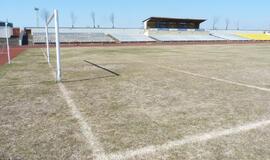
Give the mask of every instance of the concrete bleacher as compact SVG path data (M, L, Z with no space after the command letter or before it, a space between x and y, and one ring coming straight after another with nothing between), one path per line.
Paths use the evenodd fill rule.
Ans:
M100 28L96 28L78 27L74 28L68 27L61 27L60 29L59 27L59 32L62 33L106 33L104 34L123 33L134 34L143 33L144 31L143 29L135 28ZM32 35L34 33L44 33L45 31L44 27L27 27L24 29L29 29L32 31ZM50 26L49 31L50 33L54 33L54 28L51 28Z
M150 29L146 30L137 28L114 28L116 29L108 28L79 28L62 27L60 30L60 41L63 43L99 43L124 42L150 42L161 41L167 42L171 41L175 42L180 41L227 41L237 41L260 40L270 40L270 35L264 34L264 31L227 30L206 30L184 29ZM37 28L34 27L26 29L31 29L32 33L31 37L33 37L33 43L45 43L45 37L44 28ZM50 41L54 43L54 29L49 27L50 37Z
M257 33L253 34L255 33L252 34L248 33L238 33L238 35L244 38L246 38L254 40L270 40L270 35L269 34L259 33L255 34Z
M152 35L150 36L160 41L218 41L225 40L223 39L209 35Z
M60 28L60 40L62 43L83 42L112 42L116 40L116 41L123 42L152 42L156 40L154 40L144 34L144 30L142 29L137 29L129 28L131 29L119 28L115 29L107 28L74 28L62 27L64 28ZM44 43L45 41L44 28L38 28L32 27L34 28L29 28L27 29L31 29L33 37L33 42L36 43ZM53 34L54 33L54 29L53 28L49 28L49 33ZM52 39L54 38L49 38Z
M220 41L225 39L222 39L222 38L210 35L209 32L202 30L190 30L166 29L151 29L146 32L146 34L155 39L166 42L171 41Z
M143 34L130 34L126 33L128 34L118 33L113 33L109 35L113 36L116 39L121 42L151 42L156 41L150 38L151 37L146 36Z
M9 38L9 45L12 46L18 46L19 44L19 38ZM6 38L0 38L0 45L4 45L2 44L6 45Z
M225 40L240 41L245 41L250 40L249 38L245 38L232 33L229 33L217 31L212 31L211 30L210 35L221 38Z
M155 34L162 35L180 35L178 34L183 35L209 35L209 32L206 31L201 29L200 30L196 29L198 30L192 29L166 29L168 28L155 29L151 28L153 29L149 29L144 32L147 35L151 35Z
M156 41L145 35L144 34L144 30L142 29L102 29L103 32L109 35L110 35L116 39L121 42L151 42Z
M103 33L60 33L59 36L60 42L63 43L97 43L114 42L114 40L108 36ZM45 43L46 41L45 33L33 33L33 42L34 44L39 43ZM51 33L49 35L49 39L51 43L55 42L55 34Z

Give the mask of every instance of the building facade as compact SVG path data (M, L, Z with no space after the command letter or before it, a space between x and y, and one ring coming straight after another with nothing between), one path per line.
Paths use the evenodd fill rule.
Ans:
M145 30L150 29L200 29L200 24L205 21L207 20L203 19L190 19L174 18L156 17L151 17L143 21L144 23L144 28Z

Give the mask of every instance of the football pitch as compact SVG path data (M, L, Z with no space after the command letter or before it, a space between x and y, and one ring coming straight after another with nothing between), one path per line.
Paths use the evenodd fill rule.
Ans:
M55 58L53 48L51 52L51 65L47 63L44 48L35 48L26 50L13 60L13 64L0 66L0 159L65 159L124 160L193 160L201 159L218 160L270 159L270 44L256 44L234 45L225 45L142 46L108 47L85 47L61 48L62 68L63 79L61 83L55 83Z

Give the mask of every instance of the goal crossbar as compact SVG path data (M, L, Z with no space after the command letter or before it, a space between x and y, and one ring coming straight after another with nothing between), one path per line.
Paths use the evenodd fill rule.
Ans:
M55 9L53 13L46 21L45 28L46 38L47 56L48 63L50 64L50 53L49 34L48 27L50 23L54 20L55 30L55 36L56 54L56 81L59 82L61 81L61 55L60 50L59 33L59 20L58 11L56 10Z
M48 19L46 23L48 24L54 19L55 15L56 14L52 14Z

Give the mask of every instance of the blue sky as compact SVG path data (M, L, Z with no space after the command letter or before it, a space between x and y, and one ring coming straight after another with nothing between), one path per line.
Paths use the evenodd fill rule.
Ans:
M203 28L208 28L212 26L213 17L218 17L219 21L217 26L220 28L225 28L225 19L230 19L230 28L235 29L238 20L242 29L270 29L270 14L269 10L270 2L269 0L2 0L0 7L0 20L4 20L7 18L17 26L23 27L26 26L36 26L34 7L51 11L55 8L59 10L60 16L60 26L71 26L70 12L74 12L77 18L76 26L86 27L91 25L90 13L94 11L96 15L96 23L103 27L111 27L109 17L111 13L115 13L116 25L118 27L141 27L142 23L141 21L151 16L175 17L190 18L204 18L209 20L202 25Z

